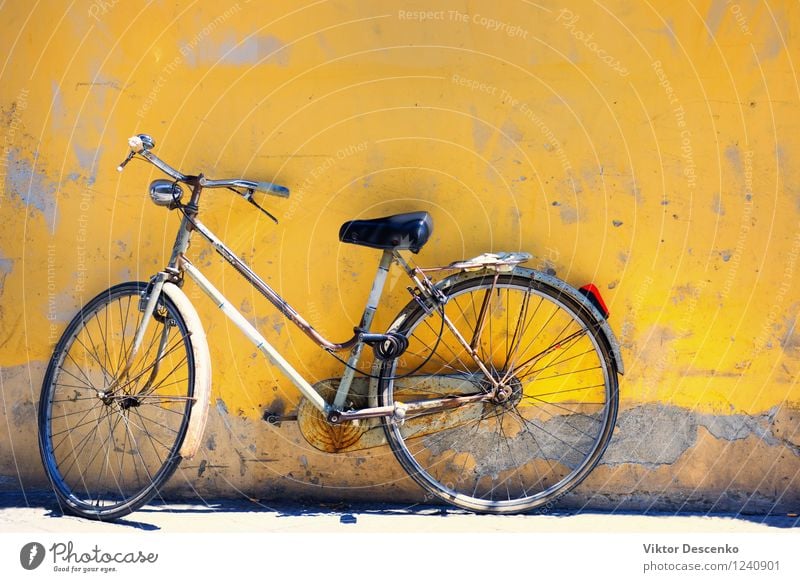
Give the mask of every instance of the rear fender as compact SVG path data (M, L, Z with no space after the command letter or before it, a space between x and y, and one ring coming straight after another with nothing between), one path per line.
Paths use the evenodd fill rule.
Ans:
M587 296L579 290L558 278L540 271L517 266L511 271L514 276L531 279L556 289L579 304L589 312L607 343L612 355L614 365L619 374L624 374L624 368L619 343L608 322L601 312ZM493 271L479 271L475 272L460 272L446 278L437 283L436 287L444 292L459 282L475 277L495 275ZM390 328L396 328L408 314L408 307L400 315Z

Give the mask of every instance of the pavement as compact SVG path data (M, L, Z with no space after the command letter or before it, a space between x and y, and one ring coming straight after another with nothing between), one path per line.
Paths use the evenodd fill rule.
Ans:
M13 492L0 493L0 533L44 532L48 533L95 533L110 532L133 533L139 530L172 533L203 533L207 532L264 533L456 533L610 533L776 533L783 530L800 528L800 519L796 514L762 515L681 513L677 514L574 511L556 511L545 514L499 516L474 514L446 506L370 504L336 504L273 502L258 502L250 500L219 500L196 503L177 502L151 504L130 515L111 523L96 522L62 514L52 493L45 491L24 494Z

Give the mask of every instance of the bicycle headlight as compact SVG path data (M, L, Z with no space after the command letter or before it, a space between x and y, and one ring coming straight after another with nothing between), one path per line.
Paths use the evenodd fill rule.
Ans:
M160 179L152 181L149 188L149 194L155 205L173 208L180 201L183 194L183 189L179 184L163 179Z

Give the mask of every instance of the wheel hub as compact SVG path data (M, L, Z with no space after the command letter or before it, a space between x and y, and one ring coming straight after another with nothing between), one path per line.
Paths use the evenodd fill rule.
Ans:
M522 384L514 375L501 382L499 386L493 388L494 392L491 401L494 404L508 408L516 407L522 397ZM498 381L502 378L502 374L497 374Z
M123 397L118 400L120 408L123 410L127 410L132 407L138 407L141 403L139 399L134 396L128 396Z

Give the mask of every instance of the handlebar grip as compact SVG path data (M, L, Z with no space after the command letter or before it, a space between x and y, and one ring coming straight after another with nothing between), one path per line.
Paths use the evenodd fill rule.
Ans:
M278 196L284 197L288 197L290 193L289 189L284 186L268 182L255 182L257 191L258 190L272 193Z

